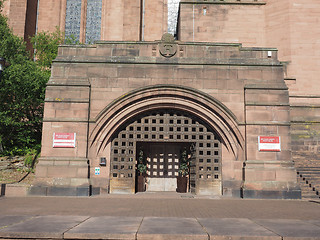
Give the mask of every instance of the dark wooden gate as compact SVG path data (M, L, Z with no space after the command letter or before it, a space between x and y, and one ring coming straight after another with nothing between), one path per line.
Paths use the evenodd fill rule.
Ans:
M110 164L112 185L111 189L122 188L132 188L134 185L136 170L138 148L144 145L144 151L149 153L148 170L147 176L157 178L173 178L177 176L179 165L178 161L180 153L181 146L195 146L191 157L190 188L192 192L204 191L208 188L221 185L221 141L218 135L200 119L198 119L186 112L167 109L147 112L138 116L125 124L115 135L112 140L111 147L111 159ZM153 146L152 151L150 148L151 144Z

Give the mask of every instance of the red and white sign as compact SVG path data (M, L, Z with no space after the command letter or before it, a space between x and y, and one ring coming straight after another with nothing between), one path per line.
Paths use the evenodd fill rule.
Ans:
M53 148L75 148L76 137L76 133L54 133L53 136Z
M258 139L259 147L259 151L271 151L280 152L281 150L281 144L280 137L278 136L259 136Z

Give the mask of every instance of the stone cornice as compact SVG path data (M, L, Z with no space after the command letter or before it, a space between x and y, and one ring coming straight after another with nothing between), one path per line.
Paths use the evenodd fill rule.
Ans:
M248 59L244 62L242 58L234 59L227 59L205 58L173 58L169 59L158 57L118 57L120 56L112 57L88 57L80 58L82 57L76 58L72 56L68 57L58 58L53 63L81 63L85 64L94 63L120 64L143 64L172 65L213 65L250 66L264 66L283 67L280 63L276 61L271 61L267 59L263 60L263 59L252 58Z
M237 5L266 5L266 2L261 0L183 0L179 3L182 4L215 4L224 5L228 4Z
M186 42L174 41L170 43L171 47L177 50L169 57L162 56L161 52L163 41L145 42L132 42L110 41L100 41L93 45L86 46L68 45L60 46L58 57L54 60L54 64L65 63L82 63L86 64L91 63L127 64L160 64L183 65L221 65L244 66L275 66L284 67L277 59L277 49L273 48L247 47L242 47L242 44L233 43Z

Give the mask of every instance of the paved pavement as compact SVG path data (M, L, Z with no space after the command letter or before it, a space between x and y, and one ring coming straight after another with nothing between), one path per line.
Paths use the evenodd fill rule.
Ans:
M232 199L215 199L208 197L196 197L186 194L150 193L148 194L124 195L111 195L100 197L93 197L87 198L83 197L31 197L15 198L4 197L0 198L0 239L139 239L207 239L230 239L234 240L253 239L320 239L320 202L289 200L254 200Z

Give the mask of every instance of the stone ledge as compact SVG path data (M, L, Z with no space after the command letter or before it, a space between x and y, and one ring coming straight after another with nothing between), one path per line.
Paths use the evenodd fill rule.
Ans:
M87 123L90 121L86 119L82 119L66 118L46 118L42 120L44 121L42 122L72 122L83 123Z
M90 196L90 188L89 186L77 187L65 187L49 186L45 186L41 185L43 186L31 186L28 191L27 195L34 196Z
M276 83L262 84L258 83L260 84L246 84L244 87L244 89L256 89L267 90L265 89L270 90L288 90L288 87L284 84L280 83Z
M212 4L227 5L225 4L232 5L266 5L266 3L265 1L257 0L183 0L179 3L182 4Z
M290 126L291 124L291 122L282 122L278 121L280 122L248 122L244 125L252 125L252 126L256 125L261 126L259 125L272 126Z
M45 98L45 102L52 102L59 103L57 102L61 103L59 102L64 103L88 103L91 101L88 99L70 99L62 98L64 99L56 98Z
M71 86L84 87L88 87L88 89L91 85L88 79L89 78L53 78L52 76L46 85L47 86Z
M169 59L161 57L137 57L123 56L95 57L75 58L72 56L64 56L56 59L56 62L63 63L87 64L94 63L117 64L146 64L169 65L167 64L176 65L206 65L229 66L262 66L283 67L277 60L273 59L253 57L251 58L247 58L239 56L239 58L232 58L218 59L213 56L212 58L192 58L174 57ZM67 82L58 84L56 83L53 85L59 85L64 84L79 86L83 86L86 84L80 84L74 83ZM50 82L46 86L51 86L54 84Z
M257 190L247 189L243 189L243 198L248 199L301 199L301 190Z
M253 102L248 102L244 104L247 106L274 106L278 107L289 106L291 105L287 103L276 103L260 102L261 103Z
M41 157L40 156L39 161L43 160L50 161L48 160L61 161L87 161L90 159L86 158L82 158L70 157Z
M289 95L290 98L320 98L320 95Z
M291 121L291 124L306 124L310 125L311 124L316 124L314 125L319 124L320 124L320 121Z
M255 164L260 165L265 164L270 165L268 164L272 165L276 164L276 165L289 166L294 168L294 162L292 161L286 161L288 160L280 161L276 160L272 161L264 161L252 160L248 160L244 162L247 165Z
M306 104L290 104L290 107L293 108L309 108L311 109L320 108L320 105L309 104L305 103Z
M3 190L3 196L10 197L24 197L26 196L28 191L31 186L32 185L24 184L1 184L4 185Z

